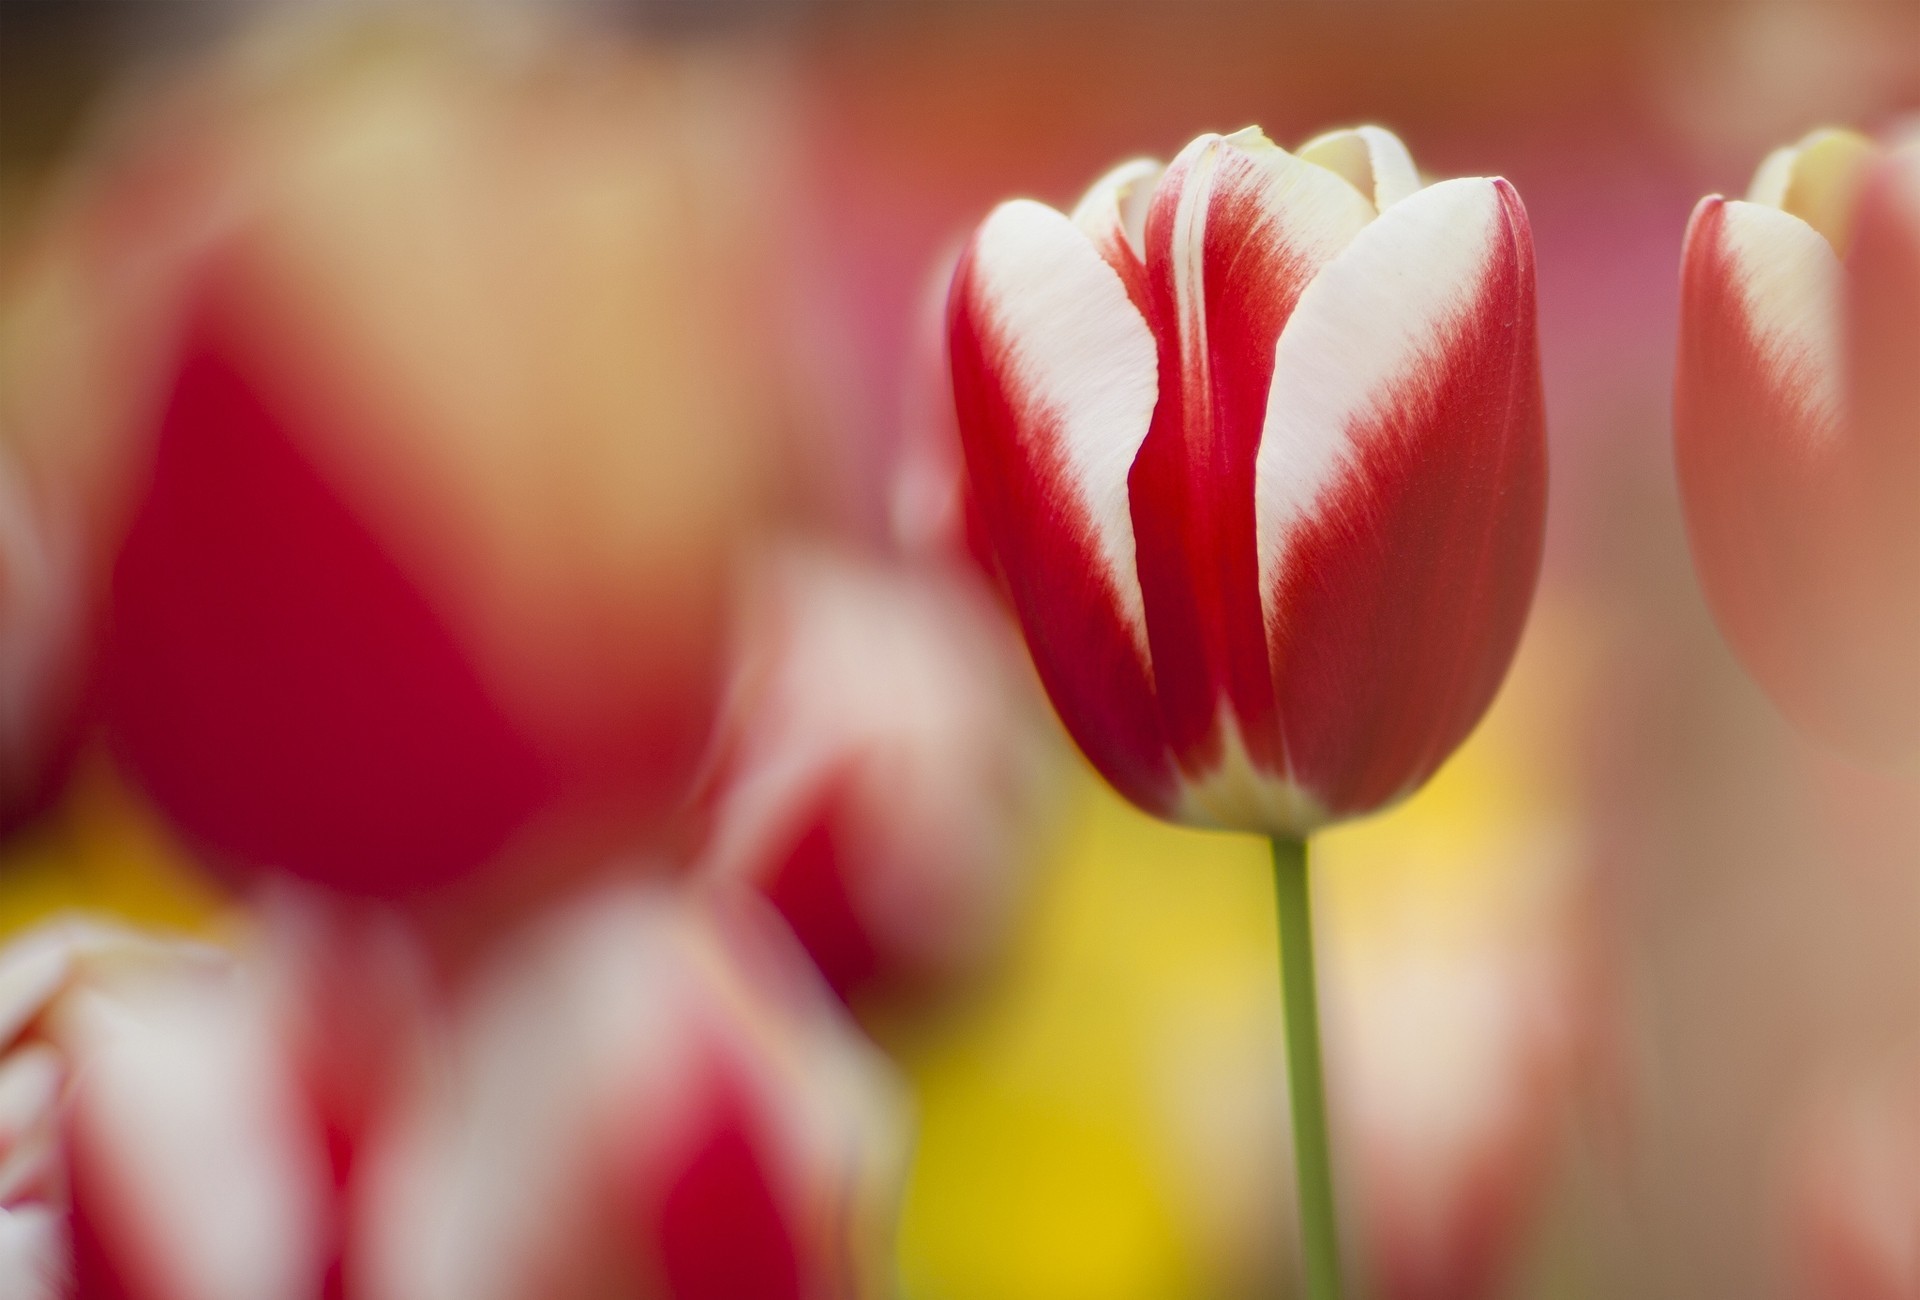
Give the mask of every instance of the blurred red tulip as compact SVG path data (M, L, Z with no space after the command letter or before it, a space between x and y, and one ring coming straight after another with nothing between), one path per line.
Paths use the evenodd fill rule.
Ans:
M110 527L103 707L109 736L128 769L218 866L286 871L348 891L391 897L431 890L513 857L594 859L613 837L652 831L686 799L717 708L728 570L756 510L773 409L767 303L774 280L758 170L724 161L710 140L758 137L754 97L737 95L693 55L631 55L390 22L386 27L298 28L198 71L99 182L96 203L143 213L84 212L64 250L93 321L76 332L95 349L62 374L130 392L101 495L125 497L124 528ZM168 249L151 293L129 288L124 270ZM133 349L111 347L135 315L156 334Z
M62 1220L51 1247L64 1262L70 1225L74 1292L84 1300L197 1300L341 1297L354 1246L347 1234L359 1193L355 1160L377 1141L388 1105L409 1087L431 1043L419 953L398 927L307 896L280 900L257 949L243 957L95 925L58 924L33 933L0 955L5 1048L0 1077L40 1102L0 1160L6 1179Z
M773 901L836 993L849 1000L933 989L975 970L1005 932L1024 885L1045 800L1052 748L1028 702L1028 678L1003 623L978 591L950 579L893 571L826 552L791 550L768 563L753 614L744 620L747 663L730 713L710 844L700 869L716 878L748 881Z
M946 331L948 298L959 253L951 250L937 259L915 323L915 342L906 359L900 444L889 490L889 510L892 535L902 552L917 559L975 569L997 590L1005 589L966 469L957 416Z
M1291 836L1388 803L1422 783L1486 709L1510 659L1532 595L1543 539L1545 464L1530 235L1517 195L1504 180L1460 179L1424 187L1402 144L1376 127L1325 135L1289 155L1255 130L1197 139L1169 167L1131 162L1097 183L1070 217L1028 200L1002 204L975 233L953 282L950 329L954 385L972 488L1043 681L1065 724L1096 767L1138 806L1176 820Z
M1819 131L1767 158L1745 199L1705 198L1693 215L1683 256L1681 334L1674 405L1676 462L1695 563L1716 619L1738 656L1792 721L1857 755L1901 764L1920 756L1920 450L1920 142L1885 150L1850 132Z
M362 1226L371 1236L364 1294L379 1300L550 1300L633 1293L687 1300L850 1300L889 1292L891 1226L905 1155L897 1084L778 932L779 922L742 892L724 907L653 885L580 897L498 960L456 1029L454 1065L441 1089L429 1091L377 1172L376 1192Z

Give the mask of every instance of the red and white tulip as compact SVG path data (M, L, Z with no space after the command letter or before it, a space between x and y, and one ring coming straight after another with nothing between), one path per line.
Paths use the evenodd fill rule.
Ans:
M227 1068L240 1059L259 1064L228 1030L240 1022L175 1013L229 1003L231 968L217 951L87 922L55 922L14 941L0 955L0 1201L7 1223L0 1263L0 1293L12 1296L123 1296L138 1300L288 1294L279 1269L285 1219L277 1140L259 1120L253 1073L243 1081ZM150 1131L142 1121L210 1113L235 1140L199 1146L197 1132L164 1126ZM225 1198L252 1194L254 1245L226 1238ZM136 1186L159 1192L153 1214L129 1213ZM103 1159L98 1140L106 1129L129 1140ZM164 1020L171 1043L156 1053L148 1031ZM132 1277L116 1266L137 1259Z
M363 1226L371 1236L361 1294L373 1300L550 1300L636 1294L687 1300L852 1300L890 1293L891 1234L906 1152L898 1083L876 1050L858 1034L751 891L725 891L727 902L652 885L583 896L541 922L493 967L455 1029L453 1064L441 1088L429 1090L385 1156Z
M1710 195L1695 209L1683 254L1681 328L1674 408L1677 469L1695 563L1717 622L1744 664L1793 722L1857 755L1901 764L1920 756L1920 451L1920 141L1884 148L1850 132L1825 130L1773 153L1760 168L1745 200Z
M827 552L792 549L768 563L743 626L746 662L725 730L711 839L698 870L716 878L749 882L774 902L833 989L846 999L931 990L975 971L1005 933L1031 861L1055 751L1029 704L1030 687L1003 619L975 587L948 578L902 573Z
M949 312L953 383L972 491L1043 682L1065 724L1097 769L1137 805L1169 819L1298 837L1329 821L1385 805L1419 785L1470 731L1501 681L1529 606L1544 540L1545 453L1529 226L1515 190L1503 179L1458 179L1425 186L1400 141L1376 127L1324 135L1290 154L1253 129L1195 140L1168 166L1131 162L1098 181L1070 216L1028 200L1003 203L974 234L954 278Z
M71 203L6 321L19 340L18 436L33 449L36 490L80 500L97 522L102 724L122 765L212 865L245 877L277 870L369 896L420 896L509 863L599 862L610 844L659 832L690 795L719 704L729 573L743 534L751 532L778 400L749 357L771 356L774 266L755 169L721 166L708 141L757 134L754 111L681 56L591 53L515 29L504 42L416 18L361 23L281 15L281 23L161 97Z
M52 526L28 491L25 476L8 447L0 443L0 836L39 810L51 797L76 738L75 708L83 676L81 661L84 584L78 571L78 545Z

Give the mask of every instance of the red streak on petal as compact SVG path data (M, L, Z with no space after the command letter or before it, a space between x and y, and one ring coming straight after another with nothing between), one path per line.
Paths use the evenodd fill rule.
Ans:
M661 1209L661 1265L672 1300L798 1300L803 1293L798 1249L771 1186L743 1099L729 1095L722 1098L711 1132L666 1196Z
M283 412L272 409L213 329L195 334L165 411L151 483L115 567L105 676L108 724L119 755L171 817L217 861L242 868L276 868L353 892L391 896L452 882L486 862L551 793L543 765L490 698L469 661L425 599L302 452Z
M1541 558L1546 488L1544 421L1536 338L1533 259L1526 217L1510 187L1500 182L1508 238L1492 252L1481 296L1436 349L1430 366L1408 375L1378 404L1369 427L1352 430L1353 443L1368 452L1292 540L1280 590L1280 626L1290 631L1275 651L1275 684L1294 773L1332 812L1352 814L1376 807L1425 780L1466 736L1492 699L1512 657L1529 608Z
M1010 344L982 326L970 281L974 250L970 244L956 271L949 312L949 336L956 407L974 500L1020 621L1039 676L1066 728L1096 769L1127 798L1148 811L1165 812L1172 806L1173 782L1150 680L1105 574L1090 522L1062 459L1058 416L1013 387Z
M1264 176L1252 159L1232 148L1220 147L1199 223L1201 269L1198 304L1184 299L1175 270L1191 253L1178 211L1196 161L1177 160L1155 193L1145 228L1150 314L1159 347L1160 399L1129 479L1138 560L1160 708L1169 743L1188 773L1202 774L1219 759L1221 738L1216 727L1223 705L1231 704L1254 762L1276 773L1287 766L1274 698L1259 591L1254 494L1255 466L1271 384L1277 338L1317 265L1280 238L1263 196Z
M844 815L840 810L846 777L840 773L809 804L790 849L761 888L784 918L825 979L843 1001L874 982L883 971L884 959L852 896L853 882L848 875L854 868L843 848L843 837L836 829Z

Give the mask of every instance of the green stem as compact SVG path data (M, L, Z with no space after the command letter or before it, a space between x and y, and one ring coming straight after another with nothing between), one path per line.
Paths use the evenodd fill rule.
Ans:
M1339 1257L1326 1112L1312 937L1306 842L1275 837L1272 843L1279 931L1280 960L1297 1183L1308 1300L1338 1300L1341 1295Z

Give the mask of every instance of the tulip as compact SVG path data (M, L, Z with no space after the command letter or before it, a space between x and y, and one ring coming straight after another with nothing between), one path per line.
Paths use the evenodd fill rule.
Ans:
M770 561L743 627L746 665L725 726L712 839L696 871L713 878L749 882L772 901L833 989L850 1002L936 991L978 970L1007 930L1025 879L1049 777L1049 746L1028 709L1001 620L981 594L954 581L894 571L827 552L794 549Z
M947 304L957 250L938 259L916 314L915 341L906 360L901 408L900 443L889 486L889 522L893 540L904 554L916 560L977 573L997 591L1004 589L966 471L955 407L946 335Z
M652 886L620 886L573 900L498 954L453 1029L452 1061L442 1087L427 1090L382 1157L364 1224L370 1243L360 1294L375 1300L548 1300L636 1294L683 1300L853 1300L888 1293L890 1230L904 1167L898 1085L752 894L737 890L729 903Z
M1680 341L1674 402L1676 464L1693 557L1715 619L1742 662L1791 721L1859 758L1898 765L1920 756L1920 429L1920 142L1884 149L1849 131L1818 131L1767 158L1744 201L1710 195L1694 210L1683 255Z
M1130 163L1098 182L1069 218L1031 201L1002 204L977 231L955 276L950 308L954 385L970 476L1038 669L1063 720L1097 769L1139 806L1175 820L1297 837L1332 819L1377 808L1419 785L1467 734L1502 679L1529 604L1542 544L1544 458L1529 228L1507 182L1466 178L1423 187L1398 140L1371 129L1326 137L1290 155L1254 131L1196 140L1168 168Z
M1098 181L1069 216L1028 200L1000 205L974 234L955 273L948 316L953 385L971 488L1041 678L1064 723L1094 766L1128 799L1163 818L1274 836L1297 1140L1311 1294L1337 1294L1302 837L1327 822L1380 807L1416 788L1462 740L1489 703L1513 653L1530 601L1543 543L1545 460L1529 227L1517 196L1503 179L1460 179L1424 186L1404 146L1372 127L1323 135L1290 155L1255 130L1197 139L1168 166L1130 162Z
M77 204L55 293L21 324L83 318L59 364L20 368L118 392L108 449L71 473L104 525L101 714L116 757L210 863L243 880L278 871L372 897L422 897L512 864L591 865L610 842L668 834L691 792L719 705L729 570L756 515L763 446L777 406L758 362L771 352L770 271L753 170L719 166L708 140L759 135L750 102L718 93L695 56L592 54L523 38L494 43L389 19L386 26L270 33L157 102L131 142L98 165L97 205L141 211L140 222ZM129 288L129 244L166 262ZM22 402L37 419L59 404Z
M1534 934L1408 944L1405 952L1342 953L1332 1035L1358 1202L1365 1207L1362 1254L1372 1267L1375 1293L1385 1300L1471 1300L1504 1292L1552 1170L1560 1107L1572 1073L1567 918L1548 915Z
M75 570L74 551L49 527L27 492L23 476L6 448L0 445L0 836L50 802L73 748L82 585Z
M144 936L112 926L62 920L29 933L0 951L0 1190L6 1223L0 1254L0 1295L122 1296L133 1300L289 1294L264 1284L276 1265L258 1269L261 1250L234 1250L226 1197L248 1200L263 1211L248 1227L273 1230L278 1168L250 1141L264 1134L245 1130L255 1096L226 1067L235 1061L230 1035L197 1032L228 1023L222 1016L193 1018L192 1031L160 1055L143 1054L137 1045L146 1011L165 1006L167 1015L224 1001L228 969L221 954L195 945ZM219 1114L218 1131L237 1140L218 1147L197 1145L202 1130L142 1130L139 1118ZM146 1179L154 1214L121 1215L122 1195ZM123 1121L128 1144L98 1162L100 1126ZM125 1243L141 1262L118 1280L102 1258ZM102 1182L117 1207L96 1218ZM81 1227L79 1249L69 1252L69 1217ZM138 1234L119 1235L132 1222L142 1225ZM68 1169L76 1153L82 1170Z

